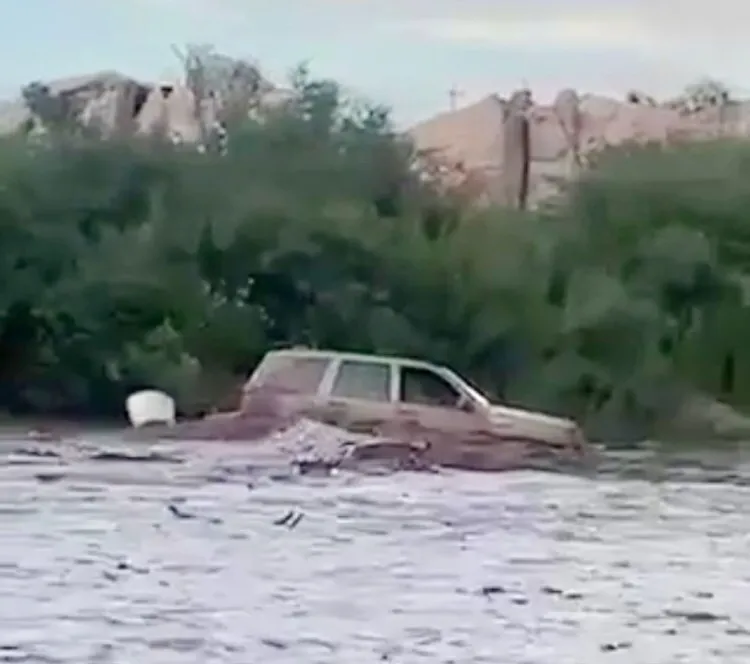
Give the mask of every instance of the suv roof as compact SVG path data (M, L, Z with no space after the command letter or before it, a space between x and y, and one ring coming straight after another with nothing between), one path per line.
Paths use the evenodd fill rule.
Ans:
M330 360L337 359L353 361L360 361L369 362L376 361L395 362L416 368L435 369L444 369L441 365L406 357L372 354L359 353L303 348L287 348L267 352L265 356L284 356L298 358L318 358Z

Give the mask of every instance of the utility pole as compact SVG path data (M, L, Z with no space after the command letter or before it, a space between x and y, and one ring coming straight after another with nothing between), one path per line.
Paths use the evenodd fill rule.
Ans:
M458 98L463 96L465 93L454 85L448 92L450 108L451 112L457 109L457 102Z

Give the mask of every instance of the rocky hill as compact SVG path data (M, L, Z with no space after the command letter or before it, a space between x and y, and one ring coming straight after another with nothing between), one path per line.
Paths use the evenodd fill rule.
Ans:
M709 81L690 86L681 97L661 103L642 93L630 92L622 99L580 94L571 89L562 90L552 104L536 104L530 90L519 90L506 99L494 94L472 105L428 119L408 131L417 149L416 167L426 176L480 204L497 203L518 207L533 207L557 194L560 182L576 177L594 155L605 148L631 142L666 143L729 136L750 137L750 101L734 100L720 84ZM194 47L183 57L185 75L181 81L148 83L111 71L28 85L17 100L0 105L0 132L42 132L56 122L94 127L104 136L161 134L177 142L209 145L231 118L267 112L288 102L294 94L267 81L254 65Z
M23 130L28 132L43 131L46 125L73 120L83 126L96 127L104 136L161 133L179 142L199 142L204 139L207 132L222 124L232 114L258 112L275 107L289 99L291 92L275 86L263 78L256 68L243 62L212 55L222 66L219 72L212 71L201 62L187 63L185 81L165 82L143 82L117 72L108 71L45 82L33 83L25 87L18 99L0 105L0 132Z
M666 143L729 136L750 137L750 101L735 101L717 84L709 82L690 87L682 97L660 103L645 95L631 91L621 100L592 95L580 95L574 90L562 90L552 104L542 105L533 101L530 91L519 91L508 99L493 95L467 107L441 114L413 127L410 133L427 167L456 186L463 187L482 202L497 202L517 206L533 206L555 194L559 180L573 178L589 161L590 157L608 146L618 146L628 142L651 142Z

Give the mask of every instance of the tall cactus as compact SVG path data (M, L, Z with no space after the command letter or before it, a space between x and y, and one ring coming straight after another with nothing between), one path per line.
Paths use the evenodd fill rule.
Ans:
M503 138L503 163L502 184L503 204L516 209L525 209L528 203L530 152L530 130L528 116L528 112L532 104L531 94L529 90L523 89L513 93L506 106L504 115Z
M583 165L581 153L581 141L582 121L580 107L580 100L575 90L571 89L563 89L557 96L553 105L553 110L557 119L566 143L565 165L567 178L576 176Z

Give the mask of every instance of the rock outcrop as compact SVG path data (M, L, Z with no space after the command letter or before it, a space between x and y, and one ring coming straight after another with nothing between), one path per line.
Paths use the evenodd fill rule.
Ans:
M609 146L619 146L629 142L662 144L727 136L750 137L750 101L731 101L722 89L705 86L689 89L683 97L660 103L641 92L631 91L621 100L593 95L580 95L574 90L562 90L551 105L531 103L523 117L528 120L529 141L528 170L528 202L532 207L557 194L559 182L575 177L594 154ZM460 188L466 182L483 182L483 190L475 197L478 203L508 201L508 182L519 183L519 162L517 158L521 125L517 114L508 112L512 104L494 94L475 104L437 116L413 127L409 133L417 148L452 187ZM517 198L509 202L517 207Z
M149 134L159 133L180 142L191 143L202 140L206 131L222 121L227 114L242 112L241 105L247 115L275 108L287 102L291 97L290 91L274 87L262 78L252 90L230 85L220 93L209 90L200 99L187 83L177 82L148 83L139 81L115 72L99 72L94 74L36 84L36 93L58 101L69 116L85 126L95 128L105 136ZM38 109L26 98L0 105L0 132L12 132L24 128L30 131L44 131L44 122Z
M733 101L719 85L706 82L687 89L684 96L660 103L641 91L631 90L620 100L593 95L580 95L573 89L562 90L551 105L534 103L530 90L519 90L506 100L494 94L470 106L442 114L413 127L409 132L420 154L414 166L424 176L480 204L501 203L516 208L533 207L559 193L559 182L573 178L588 165L591 156L607 147L632 142L666 143L724 136L750 137L750 101ZM18 101L0 104L0 132L44 131L43 111L57 120L74 119L82 125L95 128L105 136L162 135L181 143L209 144L227 120L242 115L259 115L288 103L294 94L265 80L251 64L219 57L219 71L208 70L202 78L188 62L184 81L147 83L110 71L34 84Z
M676 437L701 440L750 440L750 417L721 402L703 394L693 394L686 398L680 406L672 420L668 425L671 434Z

